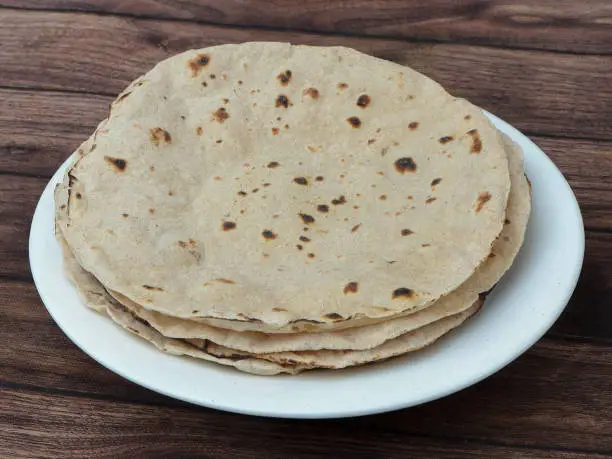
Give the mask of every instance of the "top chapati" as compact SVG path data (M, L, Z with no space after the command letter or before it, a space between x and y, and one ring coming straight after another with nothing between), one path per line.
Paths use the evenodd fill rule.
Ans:
M316 48L277 43L248 43L189 51L166 60L128 87L113 104L108 119L82 147L64 181L67 216L57 222L80 265L107 286L146 308L177 317L211 317L282 327L294 321L339 322L350 318L391 316L403 311L422 308L464 282L490 253L491 245L502 229L510 181L506 155L499 135L477 107L447 94L441 86L411 69L343 48Z

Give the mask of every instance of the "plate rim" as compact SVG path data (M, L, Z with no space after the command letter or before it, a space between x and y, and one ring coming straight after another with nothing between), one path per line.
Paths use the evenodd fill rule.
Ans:
M47 304L46 295L41 289L42 282L37 261L37 249L36 230L41 223L42 206L46 196L53 195L53 188L60 174L70 162L72 155L59 167L47 184L38 201L32 220L29 238L29 262L35 286L45 307L55 322L66 336L80 349L107 369L136 384L158 393L193 404L224 411L266 417L316 419L354 417L381 413L415 406L450 395L480 382L503 368L515 360L538 341L552 326L565 309L575 288L580 275L584 258L585 237L583 221L578 202L570 186L554 163L536 144L514 127L493 114L483 110L499 130L505 133L525 151L524 144L538 154L552 172L558 174L565 189L568 193L571 214L578 227L578 239L572 242L577 244L577 258L570 277L570 282L553 314L540 324L527 340L502 359L478 374L449 385L443 390L431 392L420 397L407 398L402 400L392 400L356 407L347 407L343 410L285 411L252 406L246 408L230 403L210 399L205 401L190 394L178 393L158 384L153 383L118 366L84 344L73 332L73 328L61 320L56 310ZM287 381L299 376L273 376ZM177 358L154 349L163 358ZM356 372L358 369L344 369L340 373ZM139 338L128 335L136 343ZM267 378L260 376L247 375L253 378ZM230 368L231 375L238 371ZM197 364L210 365L214 364L197 362ZM150 343L141 343L151 347Z

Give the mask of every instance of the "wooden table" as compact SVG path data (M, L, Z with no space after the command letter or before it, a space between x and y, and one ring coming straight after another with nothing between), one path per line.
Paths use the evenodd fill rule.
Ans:
M374 0L284 0L142 1L134 2L75 0L0 0L0 339L0 457L259 457L263 458L346 454L350 457L612 458L612 3L605 0L492 0ZM507 120L529 135L559 166L574 189L583 212L587 238L585 265L579 285L565 313L549 333L522 357L491 378L457 394L423 406L383 415L336 421L298 421L265 419L224 413L178 402L131 384L100 366L72 344L52 321L35 291L27 261L27 238L34 205L52 173L105 116L110 101L128 83L163 58L189 48L250 40L271 40L315 44L342 44L409 65L436 79L456 95L467 98Z

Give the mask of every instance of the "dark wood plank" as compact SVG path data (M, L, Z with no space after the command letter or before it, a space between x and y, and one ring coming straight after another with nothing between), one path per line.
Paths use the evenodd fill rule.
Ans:
M424 406L385 415L367 418L359 427L374 438L386 435L404 439L412 434L478 442L483 440L496 445L520 445L531 448L562 448L571 450L612 452L612 418L609 414L612 396L608 386L612 376L612 327L603 314L605 305L612 304L612 265L609 260L599 273L608 284L598 305L591 302L602 290L589 293L589 284L582 284L569 307L569 324L564 324L565 317L553 328L552 332L513 364L482 383L445 399ZM32 284L21 282L0 282L0 335L4 338L0 353L0 386L18 387L22 385L47 391L59 391L71 396L90 395L96 398L117 399L161 406L173 406L178 403L127 382L103 368L83 353L65 337L46 312ZM589 242L589 250L612 253L612 235L599 245ZM222 416L215 412L200 410L209 422L215 422L210 416ZM71 416L77 402L70 401L67 412ZM367 442L367 436L355 441ZM601 235L597 235L589 241L597 240ZM0 407L6 404L0 398ZM84 414L90 417L92 409ZM598 339L584 338L593 335Z
M192 23L70 13L32 12L0 9L0 80L5 86L53 89L115 95L133 79L167 56L186 49L222 43L255 40L272 40L323 45L344 45L409 65L437 80L457 96L465 97L493 112L525 131L555 136L612 139L612 105L605 102L612 97L612 57L577 55L532 51L503 50L488 47L452 44L415 44L396 40L334 36L297 32L231 28Z
M271 5L267 0L212 0L205 2L190 0L125 2L116 0L35 0L2 0L0 4L20 8L39 8L72 11L86 11L145 17L189 20L231 25L270 27L284 29L296 29L344 34L395 37L413 40L425 40L467 42L489 45L586 53L612 53L612 29L609 18L612 13L612 6L605 0L586 0L581 2L548 0L531 1L527 0L466 0L459 2L444 0L430 0L426 2L415 0L350 0L339 2L324 0L311 0L307 2L292 0L277 0Z
M7 389L0 393L0 403L3 408L0 414L0 453L4 457L32 457L51 458L71 456L104 458L129 457L190 457L272 458L333 456L405 458L545 458L601 459L609 456L604 453L562 448L566 441L549 450L530 447L522 441L517 445L496 444L489 438L458 438L449 426L441 432L442 436L421 435L411 429L419 424L420 410L406 411L394 414L329 422L262 419L187 407L145 406L131 403L68 397L62 395ZM453 412L454 418L463 416Z
M28 238L31 219L39 196L42 192L47 181L46 179L0 175L0 279L4 276L31 279L28 260Z

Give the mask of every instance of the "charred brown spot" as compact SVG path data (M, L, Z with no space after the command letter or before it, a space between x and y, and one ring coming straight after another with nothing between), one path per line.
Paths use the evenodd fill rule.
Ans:
M274 135L278 135L279 131L279 129L275 127L274 127L272 128L271 129L271 130L273 134Z
M345 196L344 197L343 195L338 198L332 200L331 203L334 205L341 205L346 203L347 202Z
M271 309L274 311L277 312L287 312L287 309L283 308L275 307Z
M314 179L319 182L320 182L324 180L324 177L322 176L318 176Z
M434 178L436 179L432 180L431 185L432 188L438 185L442 180L442 178Z
M332 320L340 320L344 318L339 314L337 313L329 313L327 314L326 314L322 317Z
M380 200L384 201L385 200L387 199L387 195L384 195L384 194L380 196L379 199Z
M275 161L271 161L273 162L269 162L267 166L269 168L276 168L281 165L279 164L281 163L279 163Z
M227 111L224 107L220 107L218 110L213 113L213 119L218 122L222 123L230 117L229 113Z
M287 70L284 72L280 73L277 77L277 78L281 85L285 86L290 82L292 75L292 74L291 70Z
M153 215L154 213L155 215L155 209L153 208L149 208L148 210L149 214Z
M329 206L324 204L322 204L317 206L317 210L322 213L326 213L329 212Z
M201 126L200 128L199 125L196 129L196 133L199 137L200 136L203 134L203 130Z
M158 127L150 129L150 138L153 144L157 146L161 145L163 143L170 144L172 139L170 133L162 128Z
M210 61L210 56L207 54L200 54L188 61L188 66L191 70L192 74L192 77L198 76L200 72Z
M259 188L254 188L252 191L252 193L257 193L259 190Z
M506 225L511 223L511 222L510 220L506 218L504 221L505 226Z
M248 193L244 191L242 191L242 190L237 193L240 196L244 197L248 195Z
M409 229L402 229L401 231L401 235L403 236L407 236L413 234L413 233L414 232Z
M236 224L235 222L229 221L224 221L222 224L222 229L225 231L229 231L235 229L237 225Z
M104 158L107 162L115 167L121 172L123 172L126 168L127 164L126 160L118 158L114 158L109 156L105 156Z
M361 121L358 117L354 116L347 118L347 122L354 128L359 128L361 125Z
M492 195L488 192L483 192L479 193L475 207L475 212L477 213L481 211L486 203L491 199Z
M201 86L207 87L208 86L207 82L203 81L205 82L200 83L203 85Z
M277 235L277 234L270 230L264 230L262 233L263 238L267 240L272 240L276 239Z
M122 217L126 218L129 217L129 214L125 213L122 213Z
M472 144L470 148L470 153L473 154L477 154L481 153L482 149L482 142L479 133L477 129L473 129L467 132L467 133L472 139Z
M430 247L432 245L428 243L423 243L425 244L421 244L421 247L426 248L426 247Z
M360 228L361 224L356 224L358 225L353 226L351 230L351 233L354 233L355 232Z
M294 182L300 185L308 185L308 182L306 178L302 177L296 177L295 179L294 177Z
M410 124L409 122L408 128L411 130L416 130L418 128L419 124L419 122L411 122Z
M311 240L311 239L305 236L300 236L299 239L300 241L305 242L310 242Z
M340 84L339 82L337 86L338 88L339 89L344 89L348 88L348 84L344 83L345 82L340 82Z
M452 136L444 136L438 139L439 143L444 144L446 144L454 140L454 137Z
M299 215L302 220L305 224L311 224L315 222L315 218L310 215L302 213L299 214Z
M362 108L365 108L370 104L371 100L370 96L366 95L368 94L363 94L358 97L356 105Z
M82 198L82 194L80 192L76 192L75 195L75 196L77 199L81 199Z
M154 166L150 166L149 169L152 173L153 172L156 170Z
M411 298L414 296L414 292L412 289L406 288L399 288L395 290L394 290L392 294L392 298L394 299L401 298Z
M229 103L229 99L227 98L223 98L222 100L224 104L228 104Z
M164 291L163 288L154 286L146 285L142 285L142 287L148 290L153 291Z
M245 315L241 313L239 313L238 312L237 317L244 319L249 322L260 323L262 322L262 320L248 316ZM248 356L245 356L239 355L243 358L248 358ZM233 353L232 358L234 355Z
M310 87L312 88L308 88L303 91L303 94L306 95L310 96L312 99L317 100L319 96L319 92L317 89Z
M368 145L370 145L376 142L376 139L370 139L367 141Z
M355 293L359 292L358 291L358 283L356 282L350 282L346 284L343 290L344 294Z
M396 169L399 173L403 174L407 172L415 172L417 169L417 165L411 157L404 157L396 160L394 164Z
M466 115L464 118L464 120L470 120L472 118L471 115Z
M437 198L435 197L430 197L425 200L426 205L427 204L429 204L437 200Z
M287 96L281 94L276 98L275 105L277 108L280 107L288 108L290 102Z
M216 79L216 75L214 74L210 74L210 78L212 79Z
M296 247L297 249L301 251L302 249L303 251L303 246L301 244L297 244Z
M315 258L315 254L313 253L309 253L307 254L308 258Z

